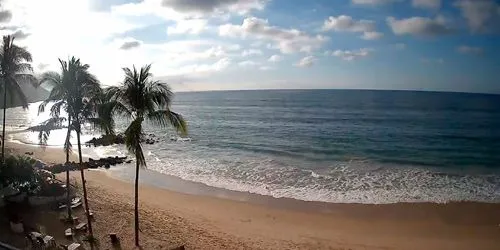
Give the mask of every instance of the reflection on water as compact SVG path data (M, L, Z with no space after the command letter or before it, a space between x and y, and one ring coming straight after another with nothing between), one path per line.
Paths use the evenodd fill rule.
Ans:
M6 130L10 138L27 144L38 144L38 132L26 132L26 128L40 124L50 118L50 105L46 107L45 112L39 113L38 109L40 102L29 104L28 110L21 107L7 109L6 114ZM64 129L60 130L55 130L51 132L47 144L50 146L63 146L66 137L67 131ZM87 141L98 134L93 131L89 128L85 128L82 137L82 142ZM76 145L76 135L73 131L71 139L71 144ZM66 113L61 110L61 117L65 117ZM3 112L0 112L0 119L3 119Z

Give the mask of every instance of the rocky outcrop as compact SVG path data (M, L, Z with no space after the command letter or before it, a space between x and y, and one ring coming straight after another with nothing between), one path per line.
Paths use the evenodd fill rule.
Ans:
M127 157L120 157L116 156L114 157L100 158L99 160L95 160L89 157L89 161L85 163L87 168L96 168L103 167L109 170L110 166L113 166L118 164L122 164L126 162L129 163L132 161L130 160L127 161Z
M94 146L106 146L116 144L123 144L125 143L125 139L123 135L122 134L118 134L116 135L104 135L98 138L95 138L95 137L85 143L87 147Z
M86 147L95 146L106 146L116 144L124 144L125 142L125 136L122 134L118 134L116 135L104 135L98 138L93 138L85 143ZM155 134L148 134L143 137L142 142L148 144L154 144L160 141L158 137L157 138Z
M102 158L95 160L89 157L89 161L83 163L83 167L84 169L88 169L89 168L94 169L102 167L109 169L110 167L118 164L129 163L131 162L131 160L127 160L127 157L120 157L117 156L113 157ZM45 169L55 174L65 172L66 170L66 165L62 164L56 164L51 166L47 166L43 169ZM76 170L80 170L79 164L74 162L70 162L69 165L69 170L72 171Z

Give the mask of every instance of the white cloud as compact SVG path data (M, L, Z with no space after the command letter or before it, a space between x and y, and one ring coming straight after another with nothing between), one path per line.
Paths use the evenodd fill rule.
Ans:
M116 6L112 6L112 12L122 15L135 16L143 16L153 14L167 20L181 20L193 18L201 18L210 17L227 18L233 13L241 15L247 14L254 10L262 10L265 6L268 0L143 0L138 3L128 3Z
M393 17L388 17L387 22L394 34L399 35L411 35L423 37L432 37L445 35L455 32L448 24L444 18L438 17L434 19L423 17L413 17L405 19L398 20Z
M420 8L434 10L438 10L441 6L441 0L412 0L412 6L416 8Z
M227 48L226 46L227 50L232 51L237 51L241 50L241 45L237 44L230 44L232 45L228 45Z
M268 66L262 66L258 68L261 69L259 70L266 71L273 70L273 68Z
M257 49L246 49L248 50L243 50L242 55L244 57L254 55L261 55L263 54L261 50Z
M326 20L324 22L322 28L323 31L349 32L363 33L364 34L360 37L366 40L375 40L381 38L383 34L375 31L375 22L370 20L354 20L351 16L341 15L337 17L331 16Z
M119 48L123 50L128 50L132 49L137 48L141 45L141 41L139 41L133 38L125 38L121 44ZM118 40L116 41L117 43L118 41ZM120 40L122 39L118 39Z
M370 6L378 5L382 5L397 2L402 1L400 0L352 0L350 1L354 4L361 5L372 5Z
M459 53L466 54L479 55L483 53L483 49L479 47L474 47L463 45L456 48Z
M499 4L492 0L460 0L455 2L455 6L459 8L462 12L462 16L467 20L469 27L472 32L498 32L500 29L500 4Z
M324 22L322 30L324 31L328 31L332 30L337 31L358 32L362 32L371 31L375 30L375 22L368 20L363 20L355 21L352 17L344 15L336 17L331 16L326 20Z
M268 61L271 62L275 62L273 63L277 62L280 62L282 59L283 58L279 55L271 55L273 56L269 57Z
M12 34L12 35L17 41L22 40L30 36L31 34L24 31L20 29L18 30L17 30L13 33Z
M177 21L175 25L167 28L167 34L200 34L205 28L207 24L207 20L203 19L191 19L189 20L181 20Z
M57 58L65 59L73 55L81 57L82 61L91 65L91 72L95 73L104 82L117 82L121 76L120 67L133 65L121 65L131 60L115 61L118 53L126 53L118 48L123 44L117 44L113 42L113 38L133 29L141 27L141 25L108 12L96 12L91 10L90 2L86 1L48 0L43 1L21 0L3 0L2 7L12 12L12 18L5 26L12 27L17 27L23 31L29 31L30 35L21 40L15 40L18 45L27 47L33 56L33 65L47 64L46 70L59 70ZM1 35L12 31L2 30ZM60 20L72 20L66 22ZM52 37L57 39L47 39Z
M317 59L313 56L307 56L303 58L302 59L294 65L297 67L309 67L313 66L313 65L316 60Z
M48 64L40 63L37 65L37 69L39 69L41 71L45 70L49 65Z
M265 44L261 41L257 41L252 43L249 45L252 47L260 47L264 45Z
M234 12L242 14L245 14L254 9L259 10L263 9L267 0L162 0L162 6L174 9L174 10L185 13L194 13L203 14L221 12Z
M171 75L180 75L199 74L204 74L214 72L221 71L227 68L231 64L231 60L227 58L223 58L219 60L212 64L196 64L188 65L181 67L173 74Z
M219 35L229 37L239 37L243 38L248 37L264 40L270 40L275 42L274 48L278 48L283 53L310 52L319 48L328 40L326 37L319 35L315 36L311 36L304 32L294 29L285 29L274 26L270 26L267 20L265 20L253 17L244 18L242 25L226 24L219 26Z
M353 61L357 59L363 58L369 56L375 50L368 48L360 48L362 49L354 50L337 50L332 52L331 55L335 56L347 61Z
M375 32L367 32L363 33L363 35L361 37L362 39L367 40L377 40L383 37L383 33L377 32L373 31Z
M20 30L31 35L21 40L17 38L16 43L21 46L26 46L32 54L34 60L35 70L39 71L52 70L59 70L58 58L66 59L70 56L80 57L83 62L90 65L90 72L94 73L104 85L111 85L119 83L123 76L122 67L140 66L151 63L153 64L152 70L155 76L169 76L181 74L188 78L195 77L201 74L205 75L218 74L231 66L231 57L240 55L241 46L218 39L200 39L196 40L182 39L170 39L166 42L160 40L153 43L139 40L137 38L145 39L144 35L134 38L124 36L128 32L159 23L158 18L150 13L145 16L133 17L119 13L112 9L108 11L94 11L89 1L48 0L43 1L25 0L2 0L2 7L12 11L12 19L7 23L1 25L5 28L0 31L0 35L10 34L16 30ZM155 9L165 9L158 3ZM186 28L186 32L195 32L190 28ZM57 39L47 39L47 37L57 37ZM61 22L61 20L72 20L69 22ZM156 32L162 32L160 26ZM154 1L146 0L141 3ZM163 33L168 32L165 27Z
M250 67L258 65L259 64L254 61L250 60L244 60L246 61L242 61L238 63L239 66L244 67Z
M0 23L7 22L11 21L12 15L11 11L7 10L4 10L0 11Z

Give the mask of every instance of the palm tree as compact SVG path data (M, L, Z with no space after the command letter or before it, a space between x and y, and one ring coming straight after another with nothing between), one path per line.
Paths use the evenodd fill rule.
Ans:
M92 114L90 111L93 105L90 101L96 96L100 96L102 91L96 77L88 72L89 65L81 63L79 59L72 57L67 62L59 59L61 66L61 73L51 72L44 73L42 77L41 84L46 83L52 86L52 89L48 99L41 103L39 107L39 112L43 112L47 104L54 103L51 109L51 114L52 118L58 118L62 108L65 110L68 116L68 130L65 143L66 159L67 163L69 162L70 142L71 131L75 131L77 136L78 152L85 206L90 237L93 237L91 221L89 214L89 210L83 164L80 135L81 135L81 126ZM68 168L66 172L67 184L69 194L69 164L65 164ZM71 211L68 207L68 217L71 218Z
M14 37L8 36L4 36L0 51L0 73L1 89L3 92L3 120L2 135L1 164L3 165L5 157L4 158L5 144L5 126L7 102L7 91L9 94L11 101L17 98L23 108L28 108L28 101L19 84L23 82L28 82L35 85L36 81L32 74L33 70L30 64L32 57L30 53L24 48L19 47L14 44Z
M129 68L124 68L125 77L123 83L119 86L107 88L107 92L114 100L121 104L120 108L117 112L128 117L132 120L125 132L125 143L129 152L134 155L136 159L135 188L135 245L139 247L139 225L138 202L138 191L139 171L140 167L146 167L146 163L142 148L143 130L143 121L147 120L154 125L165 127L170 124L179 132L187 134L187 125L181 115L171 111L170 107L173 95L166 83L151 80L152 76L150 72L151 65L146 65L137 71L134 65L132 70Z

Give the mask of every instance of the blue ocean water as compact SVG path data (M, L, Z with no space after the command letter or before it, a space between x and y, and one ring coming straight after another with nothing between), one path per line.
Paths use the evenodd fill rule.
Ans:
M189 140L172 140L175 135L174 131L148 127L146 132L155 134L162 139L158 144L145 146L149 169L217 187L278 197L331 202L365 203L473 201L500 202L500 96L477 94L397 91L345 90L260 90L255 91L188 92L176 94L172 109L184 115L189 124ZM108 153L126 153L122 147L105 148ZM125 125L123 121L118 123L122 130Z

